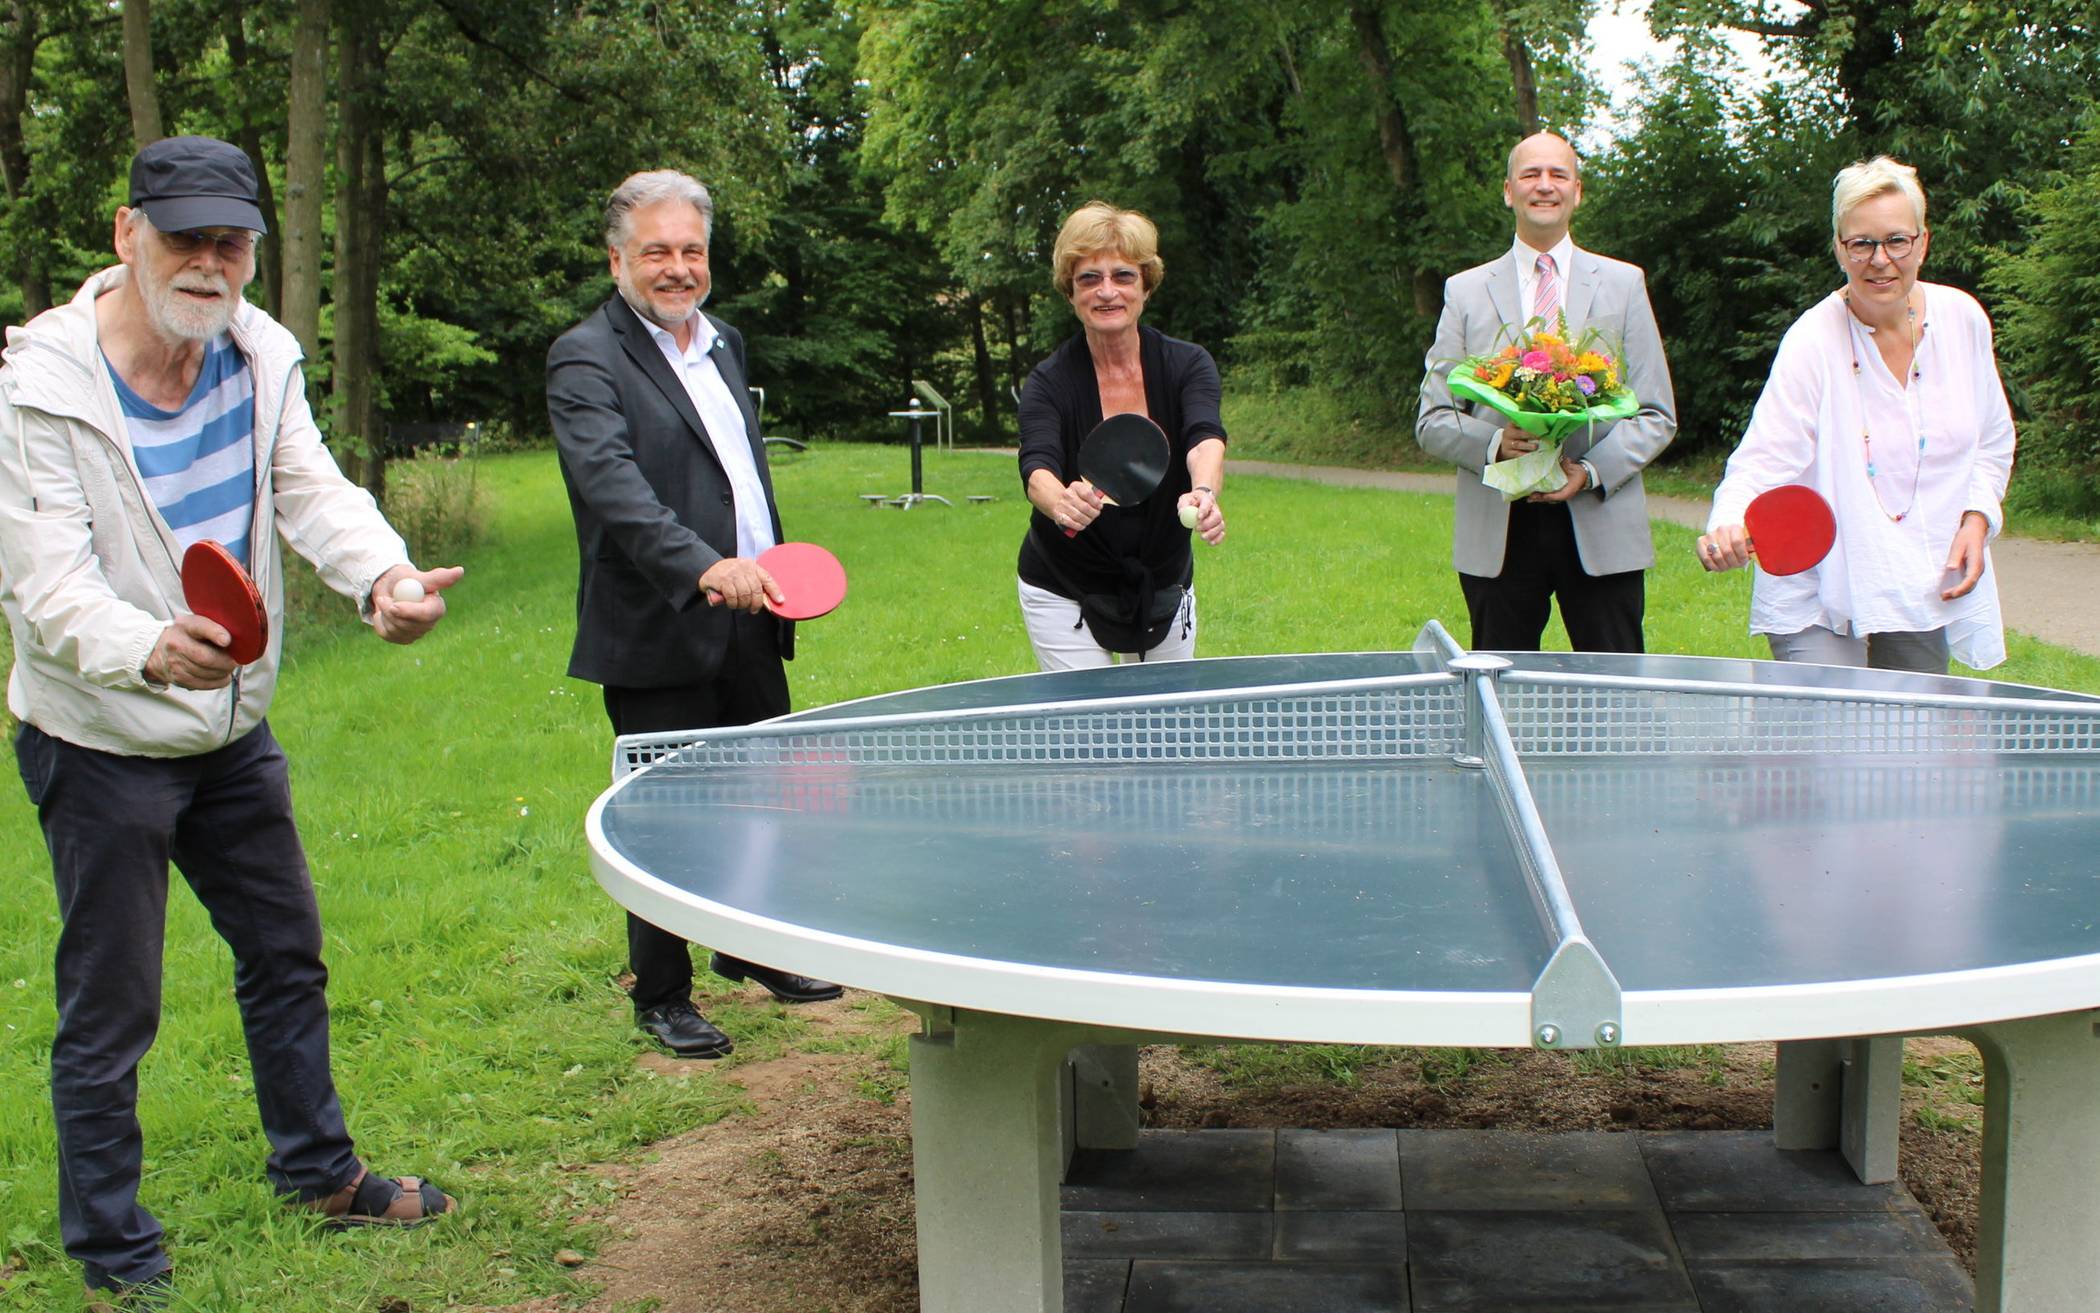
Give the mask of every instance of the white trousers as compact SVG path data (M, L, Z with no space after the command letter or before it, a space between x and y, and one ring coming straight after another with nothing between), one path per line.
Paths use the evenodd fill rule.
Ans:
M1142 654L1114 654L1099 645L1082 620L1078 602L1017 580L1020 606L1030 641L1041 671L1098 668L1120 661L1136 660L1150 662L1193 659L1195 647L1196 615L1193 588L1185 591L1182 606L1162 642Z

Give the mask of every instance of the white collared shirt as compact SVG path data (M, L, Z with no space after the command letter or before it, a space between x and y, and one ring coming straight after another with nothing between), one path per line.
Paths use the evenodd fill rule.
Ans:
M711 353L722 343L705 317L695 310L687 347L681 352L672 333L647 319L641 320L681 381L700 418L732 489L737 530L737 556L752 560L775 543L766 496L749 443L742 413Z
M1535 297L1538 280L1536 262L1542 253L1518 237L1513 242L1513 255L1519 276L1520 302L1527 322L1535 313ZM1574 247L1571 235L1564 234L1562 238L1547 254L1551 255L1560 285L1560 304L1565 308Z

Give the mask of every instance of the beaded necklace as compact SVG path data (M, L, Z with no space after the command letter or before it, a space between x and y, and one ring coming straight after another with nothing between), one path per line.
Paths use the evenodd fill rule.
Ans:
M1926 437L1922 423L1913 423L1917 434L1917 457L1909 499L1902 511L1891 514L1881 498L1876 480L1877 470L1873 457L1871 433L1868 426L1857 328L1848 325L1852 356L1851 362L1857 400L1860 406L1864 460L1870 488L1879 509L1892 522L1902 522L1915 507L1926 447ZM1910 383L1912 390L1917 387L1922 374L1917 361L1919 340L1916 310L1906 297L1906 318L1911 350ZM1849 289L1844 296L1848 319L1856 318L1849 313Z

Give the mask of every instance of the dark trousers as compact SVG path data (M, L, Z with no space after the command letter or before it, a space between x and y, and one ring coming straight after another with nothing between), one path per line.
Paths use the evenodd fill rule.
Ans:
M1577 651L1643 653L1644 571L1637 570L1597 576L1584 573L1577 548L1571 514L1565 505L1532 503L1520 500L1509 505L1508 537L1502 573L1494 577L1459 574L1471 624L1471 647L1478 650L1537 651L1556 596L1572 648Z
M740 614L734 618L732 648L717 677L704 682L660 688L604 687L605 707L616 735L712 728L747 724L788 713L790 706L787 680L778 645L778 622L768 613L756 617ZM690 997L693 971L688 945L681 937L628 913L629 968L635 978L630 997L637 1012Z
M158 1033L170 861L180 870L234 955L234 982L262 1125L271 1146L266 1173L279 1192L306 1200L331 1193L353 1179L359 1167L332 1081L321 928L314 890L293 819L285 758L266 725L206 755L165 759L122 756L78 747L24 724L16 739L17 762L48 843L62 923L55 963L57 1026L50 1061L58 1148L61 1239L92 1287L145 1281L167 1267L159 1223L138 1204L143 1140L136 1114L138 1064Z

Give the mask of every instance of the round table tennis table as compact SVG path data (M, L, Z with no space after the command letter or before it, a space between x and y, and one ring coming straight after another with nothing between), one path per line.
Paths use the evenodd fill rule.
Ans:
M1465 652L1431 621L1408 652L1229 658L1021 676L894 693L733 729L623 738L587 825L595 875L618 902L652 922L731 954L898 998L923 1019L910 1058L922 1309L951 1313L1061 1308L1057 1183L1072 1145L1135 1142L1135 1043L1192 1038L1393 1045L1569 1048L1779 1041L1778 1147L1841 1147L1864 1180L1893 1178L1901 1036L1956 1033L1977 1043L1987 1072L1976 1308L2031 1313L2091 1309L2100 1276L2100 699L2046 689L1870 670L1693 657Z

